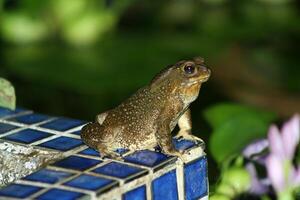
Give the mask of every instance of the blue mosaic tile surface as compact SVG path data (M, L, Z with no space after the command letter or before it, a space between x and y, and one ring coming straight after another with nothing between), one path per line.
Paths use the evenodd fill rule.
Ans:
M131 166L124 164L115 162L111 162L107 164L98 168L94 169L93 172L109 176L120 178L124 179L124 178L135 175L144 170L140 168Z
M59 118L39 126L41 127L54 130L61 131L65 131L81 125L85 124L86 122L79 120L67 118Z
M195 146L196 144L194 142L187 140L181 139L179 140L173 139L173 143L176 149L179 150L186 150Z
M94 156L99 156L100 155L99 152L91 148L88 148L84 150L79 152L79 154L87 155Z
M65 185L77 188L91 190L96 190L96 191L108 185L111 185L111 183L115 183L117 182L106 178L91 176L93 175L87 175L83 174L63 184L64 185Z
M0 123L0 134L3 134L15 129L19 127L13 125L2 123Z
M2 138L5 140L12 141L20 143L29 144L48 137L52 135L52 134L45 132L35 130L31 129L27 129L11 134Z
M63 168L71 169L76 170L83 171L96 165L102 162L103 161L93 159L85 158L77 156L71 156L52 164L55 166Z
M40 114L32 113L30 114L24 115L11 118L10 118L6 120L13 121L26 124L33 124L41 122L46 120L50 118L49 116Z
M26 198L42 189L42 187L38 187L34 186L19 184L12 184L5 187L0 190L0 197L9 197L22 198Z
M62 136L48 141L40 144L38 146L44 147L48 148L62 151L66 151L74 148L79 146L83 144L83 143L80 139L76 139L68 137L66 137Z
M40 182L52 184L56 183L69 177L75 174L73 173L67 172L54 170L46 169L42 169L29 175L22 179L35 182Z
M61 189L51 189L37 197L36 199L41 200L74 200L84 196L84 194L79 192L70 191Z
M198 199L202 197L207 195L207 189L208 191L207 184L207 178L206 180L207 174L207 162L206 158L202 158L200 159L192 162L186 165L184 169L185 185L186 199L189 200Z
M142 186L141 186L125 193L123 196L123 200L146 200L146 186L144 185Z
M170 159L170 157L166 155L159 152L152 151L148 150L140 150L142 151L138 151L125 157L124 158L126 162L128 162L132 163L149 167L155 167L163 162L164 162Z
M115 152L123 156L124 160L122 161L107 158L103 159L99 157L99 152L84 145L80 138L80 129L86 122L79 120L60 117L59 118L35 113L22 109L17 109L16 111L0 108L0 141L13 142L17 142L26 145L32 145L38 148L53 150L63 153L66 157L39 170L6 187L0 189L0 199L7 197L48 200L46 199L70 200L82 198L93 199L102 195L106 195L107 199L140 200L152 198L155 199L178 199L182 200L197 199L207 196L208 192L207 169L207 161L204 154L200 150L200 145L188 140L180 139L181 140L174 139L173 143L176 149L196 152L189 154L187 163L177 162L177 158L163 154L159 149L155 150L144 150L135 152L131 152L125 149L119 149ZM124 187L123 193L118 192L114 192L117 187ZM184 187L179 191L177 181L180 181ZM182 167L182 172L178 174L177 167ZM157 172L161 175L156 176Z
M176 177L176 172L177 171L173 170L169 172L156 179L152 182L152 195L154 200L177 200L178 198L177 182Z

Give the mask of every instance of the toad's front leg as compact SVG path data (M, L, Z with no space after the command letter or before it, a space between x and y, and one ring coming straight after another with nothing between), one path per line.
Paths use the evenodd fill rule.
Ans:
M196 141L202 143L203 143L203 140L193 135L192 136L191 129L192 131L192 126L191 113L189 108L188 110L186 110L184 114L179 118L178 123L179 129L180 129L178 133L175 137L177 138L181 138L189 140Z
M170 128L170 124L171 120L168 118L162 118L162 120L158 121L156 134L155 134L158 145L162 148L163 152L170 155L177 156L182 160L184 159L182 157L183 153L184 152L176 150L174 146L172 141L172 137Z

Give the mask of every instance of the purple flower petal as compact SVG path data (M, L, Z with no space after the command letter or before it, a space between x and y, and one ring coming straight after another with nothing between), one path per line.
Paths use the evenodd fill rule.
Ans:
M299 187L300 185L300 167L296 168L298 169L293 168L293 170L291 174L292 176L291 175L292 180L291 181L294 188Z
M300 134L300 119L299 115L296 115L293 117L287 122L283 125L282 132L282 139L285 153L286 157L290 160L292 160L293 157L297 146L299 142Z
M271 125L270 129L269 127L268 137L270 149L271 154L274 154L280 157L281 159L285 159L285 153L282 138L278 129L275 125Z
M256 154L259 154L260 153L268 147L269 143L267 139L260 139L262 140L258 140L248 145L243 151L243 156L247 158L252 158L250 157Z
M249 173L251 177L251 186L249 190L249 192L253 194L258 195L266 194L268 192L269 186L270 185L269 180L264 179L260 180L257 176L256 170L254 164L250 163L249 162L246 166L246 168Z
M285 183L284 166L284 164L279 156L278 158L277 155L271 155L273 154L269 155L266 161L266 165L268 176L272 184L272 185L276 191L278 193L284 190L285 188Z

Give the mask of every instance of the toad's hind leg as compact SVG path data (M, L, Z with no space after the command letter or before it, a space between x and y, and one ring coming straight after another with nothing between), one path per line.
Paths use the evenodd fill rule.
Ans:
M189 140L200 142L200 143L204 141L203 140L193 135L192 136L191 129L192 131L192 126L191 113L189 108L179 119L178 121L178 125L180 129L178 133L175 137L178 138L183 138Z
M89 123L84 126L81 131L81 135L80 133L81 138L86 145L94 149L98 149L97 147L100 142L101 142L101 138L103 137L104 129L104 127L98 123L96 122L92 123Z
M111 157L115 159L120 159L120 158L116 152L114 152L114 148L113 150L111 143L114 141L111 137L109 141L108 138L104 136L113 135L110 133L108 133L104 126L100 125L97 121L93 123L89 123L83 127L81 133L81 137L84 143L90 147L97 150L100 154L100 157Z
M116 160L120 160L122 161L123 159L119 154L115 152L115 149L110 148L111 145L104 143L99 143L97 147L97 149L100 153L100 157L103 158L108 157Z

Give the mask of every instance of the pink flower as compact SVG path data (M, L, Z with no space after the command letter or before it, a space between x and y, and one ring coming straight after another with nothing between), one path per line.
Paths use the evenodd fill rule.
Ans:
M259 164L263 166L265 166L266 158L266 151L265 151L269 146L269 141L266 139L260 139L262 140L257 140L252 143L245 148L242 153L244 157L251 161L251 162L247 163L246 166L245 166L251 177L251 185L249 191L249 192L253 194L258 195L266 194L269 190L270 182L268 178L262 178L258 176L254 163Z
M262 139L254 142L249 145L244 149L242 154L243 154L244 157L253 161L255 161L259 163L260 164L264 165L265 163L265 155L264 151L269 147L269 141L266 139Z
M271 125L268 132L268 140L264 139L256 141L245 148L243 152L243 156L251 161L251 162L246 165L246 169L247 169L251 176L252 181L250 191L251 193L260 195L268 192L268 186L272 185L277 194L279 194L286 191L290 191L300 186L300 166L295 167L293 163L295 152L299 143L300 137L300 116L296 113L290 120L285 123L280 131L275 125ZM266 167L267 173L267 178L262 179L257 176L257 173L255 168L254 163L257 163L261 165ZM265 151L269 147L269 154Z
M296 187L300 186L300 171L298 166L297 170L293 164L293 160L296 149L299 142L300 134L300 119L299 115L296 115L283 125L281 133L275 125L272 125L269 130L268 135L269 144L270 152L266 160L266 165L268 176L270 180L273 187L277 193L280 193L287 190L296 188Z
M245 166L251 177L251 185L249 191L250 193L258 195L266 194L269 190L270 182L268 178L266 178L260 179L257 174L256 169L253 163L249 163Z

